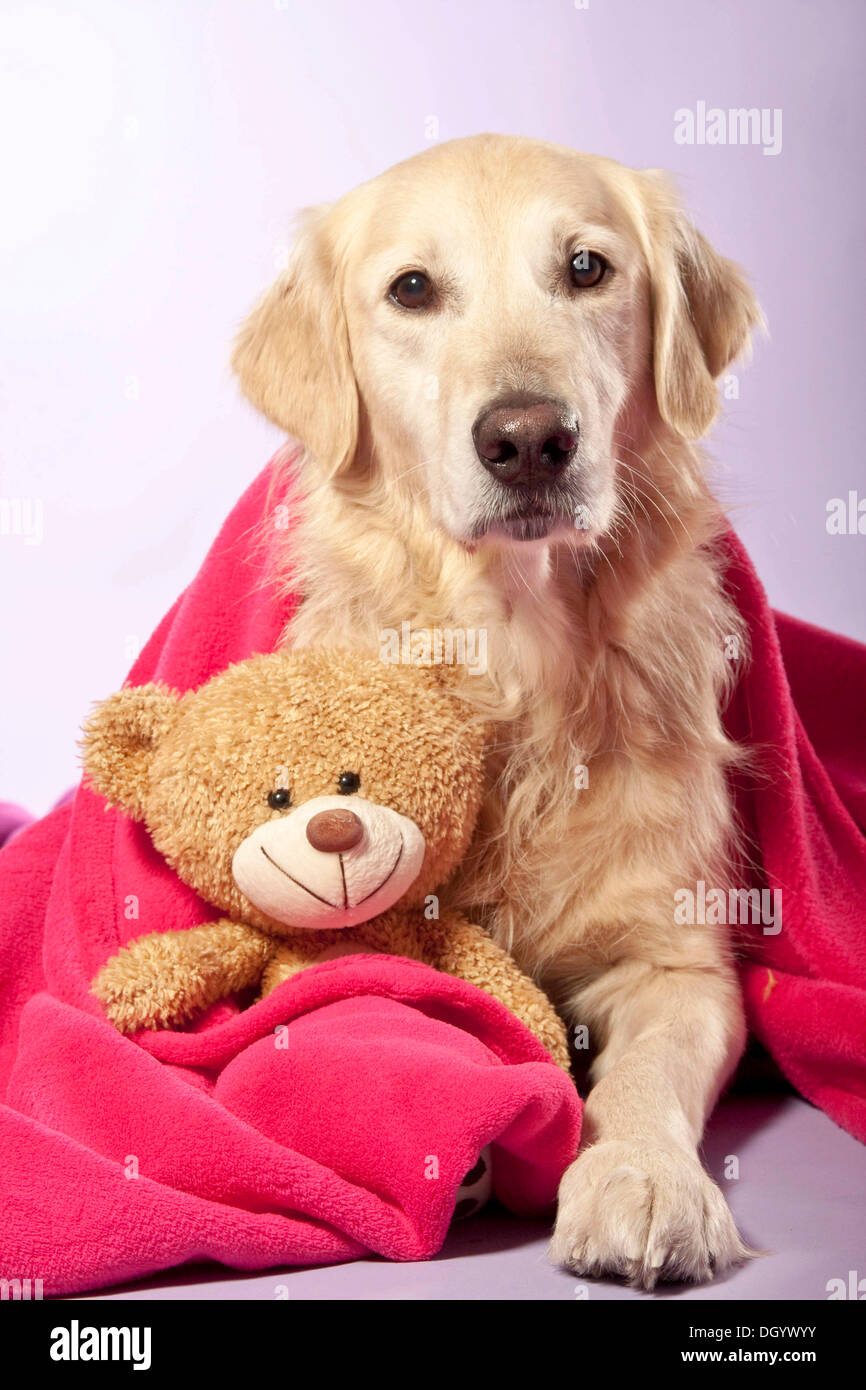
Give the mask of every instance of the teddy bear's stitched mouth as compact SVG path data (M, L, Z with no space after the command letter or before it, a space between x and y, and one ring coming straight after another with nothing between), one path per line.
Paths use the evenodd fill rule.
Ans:
M386 885L393 876L398 866L403 854L405 843L401 834L399 848L393 865L381 882L363 898L353 904L349 904L342 854L338 854L343 885L344 901L342 905L343 909L357 908L374 896ZM340 905L334 903L318 894L288 872L270 855L262 844L260 850L270 864L297 886L323 904L335 910L339 910Z
M335 910L338 910L338 905L316 893L292 875L273 859L264 846L260 846L261 852L269 862L281 873L297 886L323 904Z
M394 874L402 856L404 848L404 842L401 834L400 845L395 861L388 873L378 886L357 903L352 906L358 907L368 900L381 890ZM341 857L341 869L342 867L342 855ZM345 877L344 879L344 889L345 887Z

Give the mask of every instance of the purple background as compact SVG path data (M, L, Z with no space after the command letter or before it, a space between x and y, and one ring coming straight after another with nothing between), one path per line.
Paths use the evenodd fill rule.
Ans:
M0 249L0 499L37 498L45 514L42 544L0 534L5 681L0 729L0 795L42 809L76 777L75 732L90 703L120 684L137 649L195 569L227 508L277 445L280 436L239 400L226 365L233 329L286 253L294 210L339 193L427 144L431 116L442 139L486 129L532 134L675 173L700 228L751 272L771 326L710 444L721 486L776 605L863 639L866 535L829 536L825 525L827 500L865 487L860 440L863 387L862 55L866 10L859 0L607 0L448 0L413 7L397 0L207 0L68 3L4 0L0 21ZM674 142L674 111L697 104L781 108L783 145L775 158L758 147L681 146Z

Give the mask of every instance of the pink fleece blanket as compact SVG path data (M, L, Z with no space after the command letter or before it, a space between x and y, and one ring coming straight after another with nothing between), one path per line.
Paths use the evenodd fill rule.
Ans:
M246 1011L225 1003L190 1030L124 1039L105 1022L87 987L104 960L133 935L206 921L212 912L170 874L143 831L81 788L73 801L18 834L0 854L0 1175L0 1276L43 1279L46 1294L86 1290L207 1257L237 1268L337 1261L373 1252L395 1259L425 1258L440 1248L459 1182L485 1145L492 1144L495 1191L517 1213L547 1208L579 1138L579 1104L572 1086L520 1023L480 991L414 963L387 957L355 957L317 966ZM738 808L765 879L748 879L782 895L782 929L745 926L741 973L751 1026L795 1085L847 1130L866 1142L866 719L866 648L773 613L744 550L731 532L725 542L729 585L749 623L754 655L727 716L734 735L761 747L764 773L737 786ZM162 622L130 675L134 683L158 678L177 688L193 688L230 662L273 647L292 606L270 583L285 516L266 469L234 509L195 580Z
M736 786L738 810L756 863L781 905L781 930L746 927L741 975L751 1029L801 1093L862 1142L866 1142L866 646L770 610L763 588L739 540L730 532L727 538L728 585L750 627L752 663L727 713L732 736L758 749L760 772Z
M143 830L82 786L72 802L17 834L0 853L0 1097L0 1278L42 1280L45 1296L97 1288L195 1260L212 1259L239 1269L335 1262L373 1253L400 1261L428 1258L440 1248L452 1217L458 1186L489 1144L494 1192L515 1213L541 1213L553 1206L559 1177L577 1150L581 1107L573 1084L520 1022L483 991L412 961L379 955L350 957L313 967L250 1008L221 1003L191 1030L123 1038L104 1018L88 987L106 958L135 935L212 920L214 912L171 873ZM195 688L230 662L274 648L292 606L269 583L277 568L273 548L285 544L283 497L272 493L267 469L236 506L193 583L163 621L130 674L133 684L157 678L175 689Z

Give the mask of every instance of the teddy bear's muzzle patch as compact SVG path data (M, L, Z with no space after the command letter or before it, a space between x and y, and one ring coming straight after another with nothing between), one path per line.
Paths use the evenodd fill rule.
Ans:
M420 872L426 844L416 823L397 812L357 796L348 810L345 797L324 796L310 800L289 813L264 823L244 840L233 855L232 871L236 884L253 905L276 922L292 927L329 929L348 927L367 921L396 903Z

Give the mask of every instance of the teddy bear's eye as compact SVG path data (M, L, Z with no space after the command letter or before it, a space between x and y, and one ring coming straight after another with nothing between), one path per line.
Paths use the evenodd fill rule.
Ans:
M343 771L338 778L338 791L342 794L349 795L357 792L361 783L360 775L355 772L349 771Z
M270 792L267 799L270 807L275 810L283 810L291 804L291 792L285 788L279 788Z

